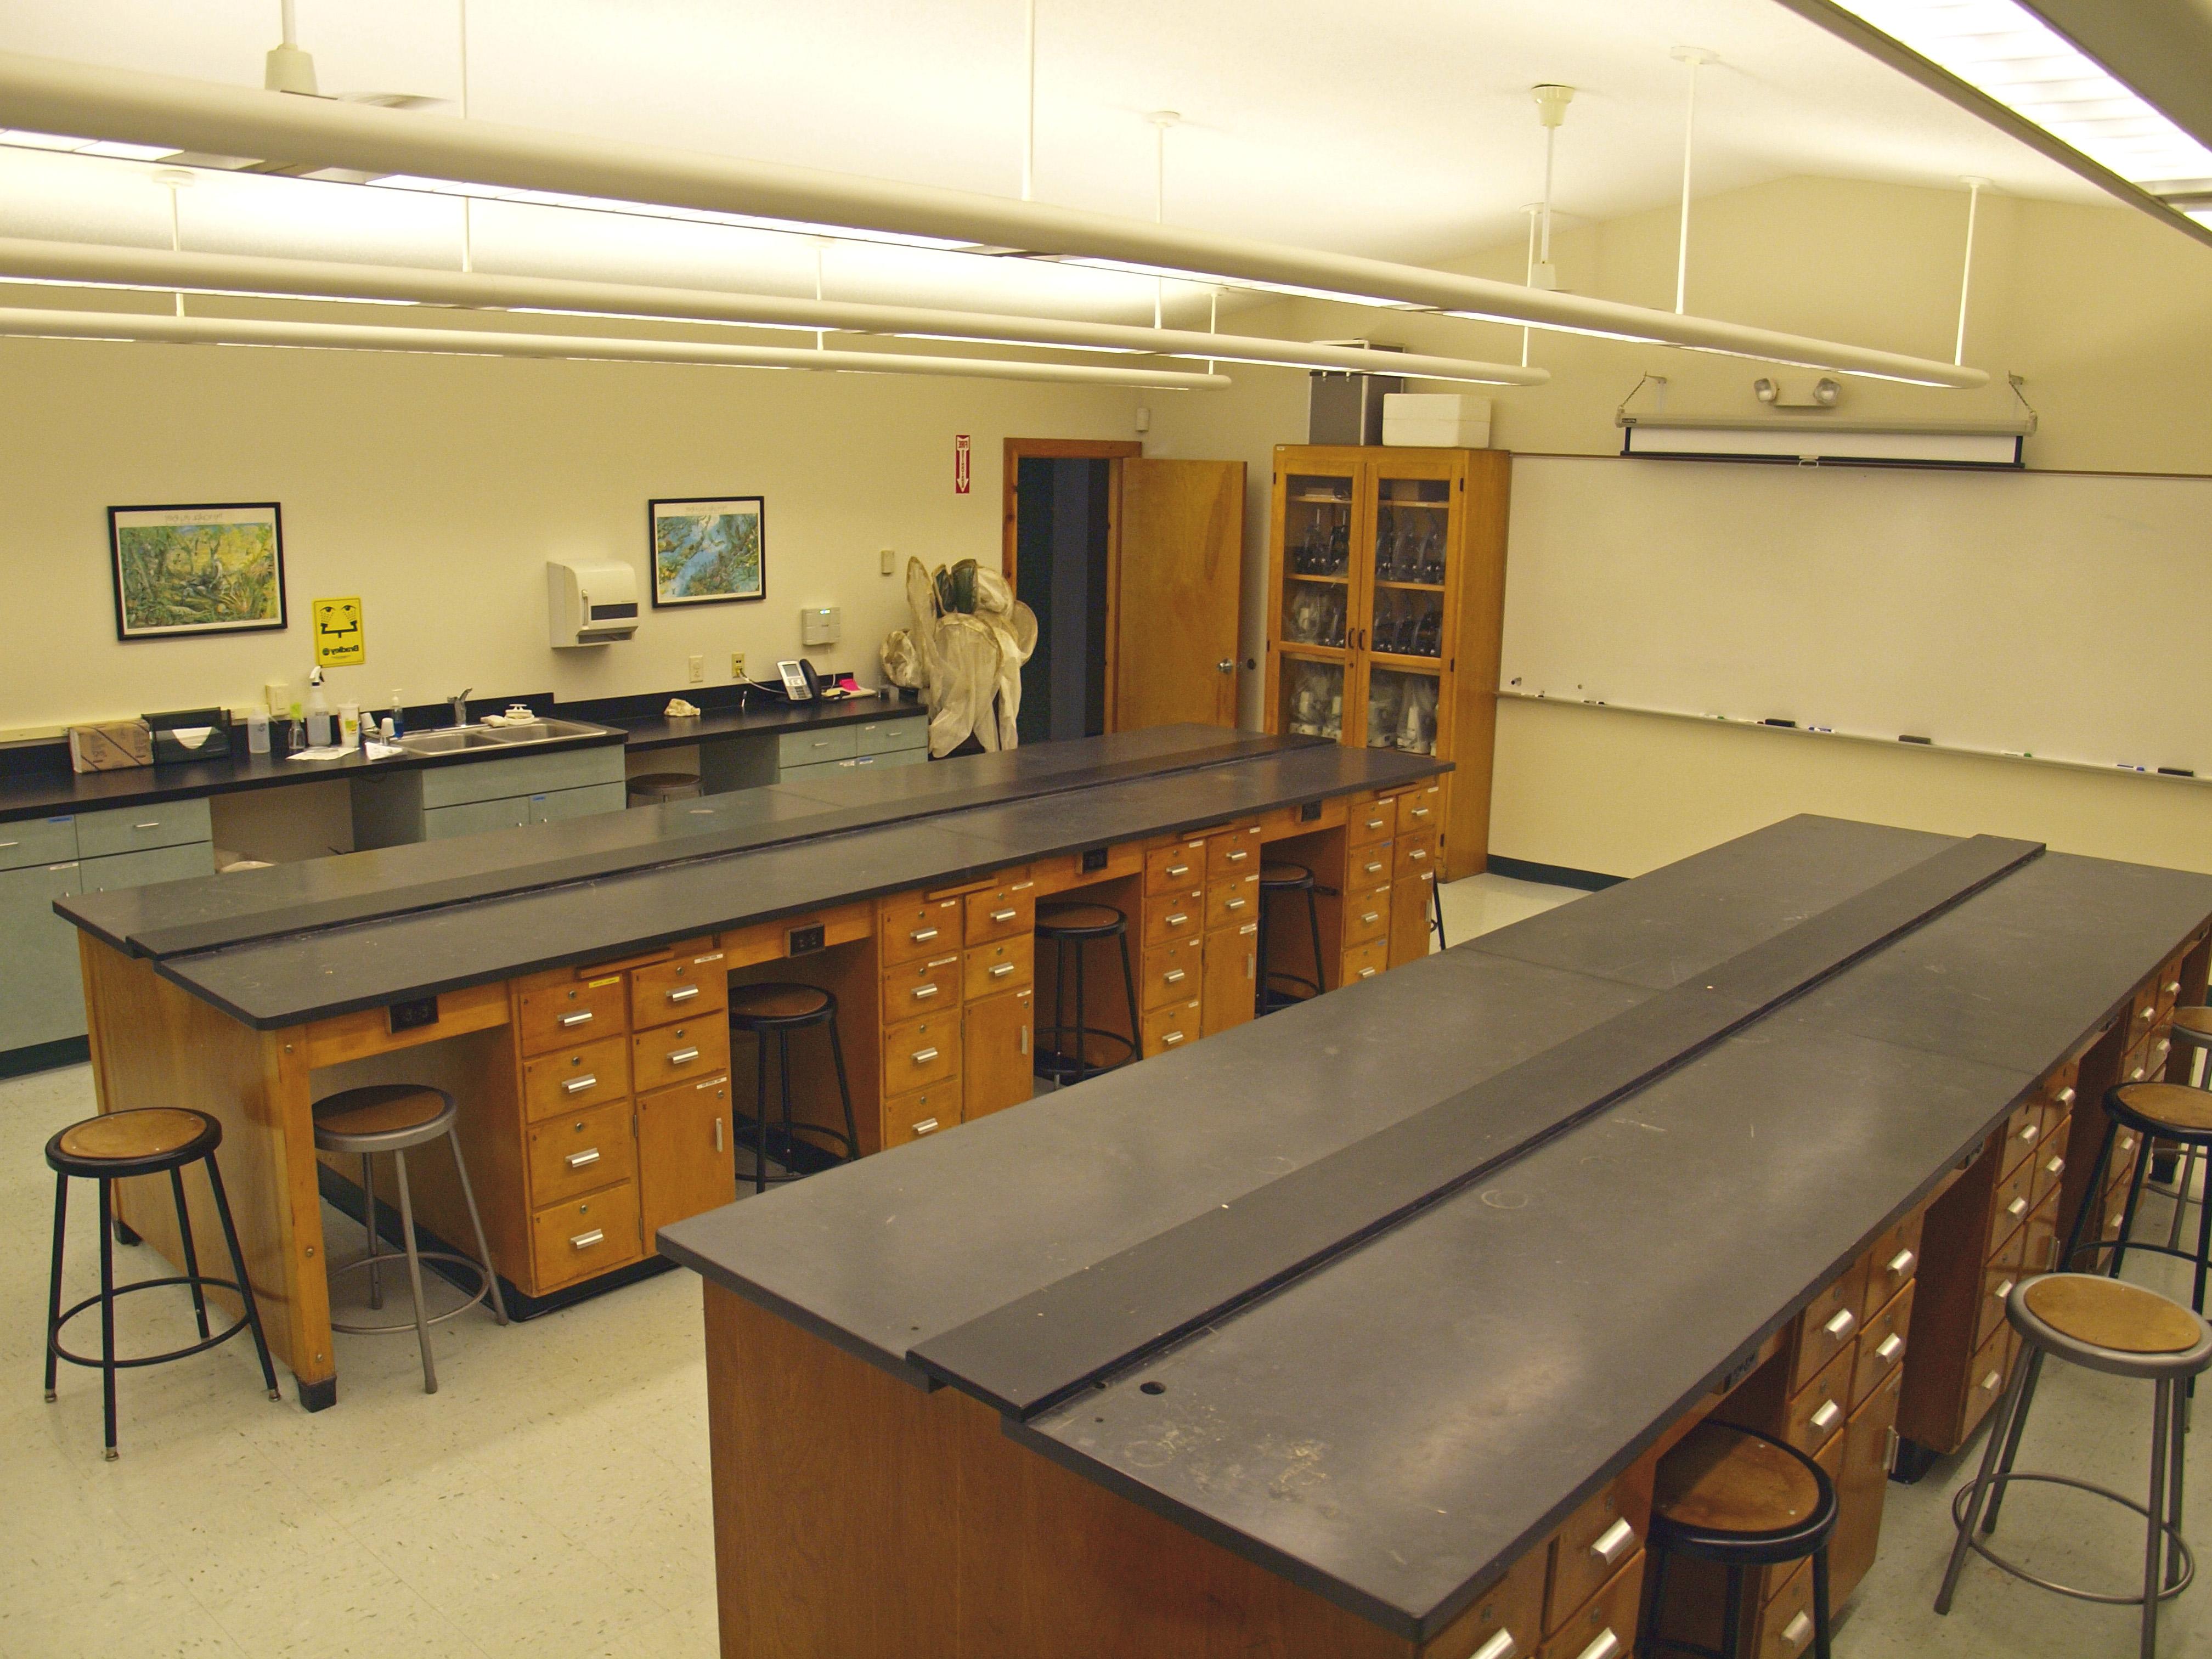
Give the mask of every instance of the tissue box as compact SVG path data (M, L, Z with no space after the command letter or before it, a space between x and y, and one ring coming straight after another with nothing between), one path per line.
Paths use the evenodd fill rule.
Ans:
M227 757L231 752L228 712L220 707L147 714L143 721L150 731L153 763L157 764Z
M1463 394L1390 393L1383 398L1383 442L1385 446L1487 448L1490 441L1491 400L1482 396Z
M69 744L73 771L85 773L149 766L152 763L149 728L142 719L70 727Z

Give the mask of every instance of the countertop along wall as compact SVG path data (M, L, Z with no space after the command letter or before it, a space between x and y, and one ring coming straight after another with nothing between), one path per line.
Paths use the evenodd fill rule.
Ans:
M567 700L685 685L689 654L704 655L708 686L730 684L729 653L744 651L752 678L771 678L777 658L797 656L799 607L842 605L842 641L809 654L877 682L882 636L907 620L902 570L910 553L933 566L972 556L996 566L1000 545L1000 457L1005 435L1127 438L1139 395L1125 390L708 368L26 340L0 341L0 392L14 414L0 456L0 563L10 584L0 616L0 729L18 730L208 704L246 707L274 678L306 694L311 599L359 595L366 606L367 664L329 672L328 699L380 706L395 686L420 703L472 686L480 696L550 690ZM105 511L109 505L280 501L291 623L286 632L125 643L116 641ZM725 494L765 496L766 601L655 611L648 606L647 500ZM639 568L641 624L633 641L556 652L547 643L545 560L571 556L625 560ZM954 439L972 438L972 494L953 493ZM1148 393L1151 406L1215 393ZM894 575L878 574L883 548L896 550Z
M1828 812L1951 834L1988 832L2043 839L2059 850L2212 871L2212 787L2127 775L2103 775L1926 750L1911 753L1567 705L1504 702L1499 710L1491 851L1518 860L1629 877L1796 811ZM1980 392L1947 392L1846 378L1843 412L1856 416L1997 419L2014 409L2004 374L2020 373L2042 423L2025 451L2030 468L2212 476L2212 252L2131 210L1984 196L1965 353L1996 382ZM1698 199L1692 211L1687 307L1702 314L1948 360L1956 326L1966 192L1823 179L1790 179ZM1668 410L1756 419L1753 380L1772 374L1796 388L1817 376L1758 362L1536 331L1529 360L1554 372L1551 385L1532 390L1415 385L1492 396L1494 444L1522 453L1619 454L1615 410L1644 374L1668 377ZM1250 465L1243 634L1248 659L1261 650L1271 447L1306 438L1306 376L1240 368L1235 389L1204 404L1154 398L1150 453L1242 456ZM1673 304L1676 219L1672 209L1595 226L1562 219L1554 256L1570 290L1667 308ZM1224 326L1308 338L1354 337L1517 362L1522 332L1504 326L1293 300L1225 314ZM1519 240L1449 266L1516 283L1524 276L1525 244ZM2188 623L2159 624L2166 599L2144 595L2145 648L2195 650ZM2021 641L2020 672L2063 637L2065 618L2053 617L2051 636ZM1259 722L1259 675L1243 676L1244 720Z

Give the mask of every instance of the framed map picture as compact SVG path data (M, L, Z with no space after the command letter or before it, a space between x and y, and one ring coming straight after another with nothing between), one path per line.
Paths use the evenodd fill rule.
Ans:
M764 599L763 497L754 496L651 501L648 504L653 579L652 603L658 607Z
M108 510L117 630L122 641L286 629L287 618L279 504L270 502L193 506L112 507Z

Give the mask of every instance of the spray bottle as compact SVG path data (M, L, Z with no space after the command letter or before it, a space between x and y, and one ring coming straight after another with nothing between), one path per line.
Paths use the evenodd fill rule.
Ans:
M331 716L323 690L324 676L320 665L311 668L307 715L310 744L318 748L330 746L332 741Z

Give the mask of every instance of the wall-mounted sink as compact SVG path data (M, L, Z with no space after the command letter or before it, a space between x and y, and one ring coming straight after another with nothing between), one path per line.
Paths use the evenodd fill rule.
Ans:
M604 728L586 724L545 718L525 723L496 726L473 725L408 733L398 738L398 746L407 753L420 756L437 756L465 751L489 751L605 735Z

